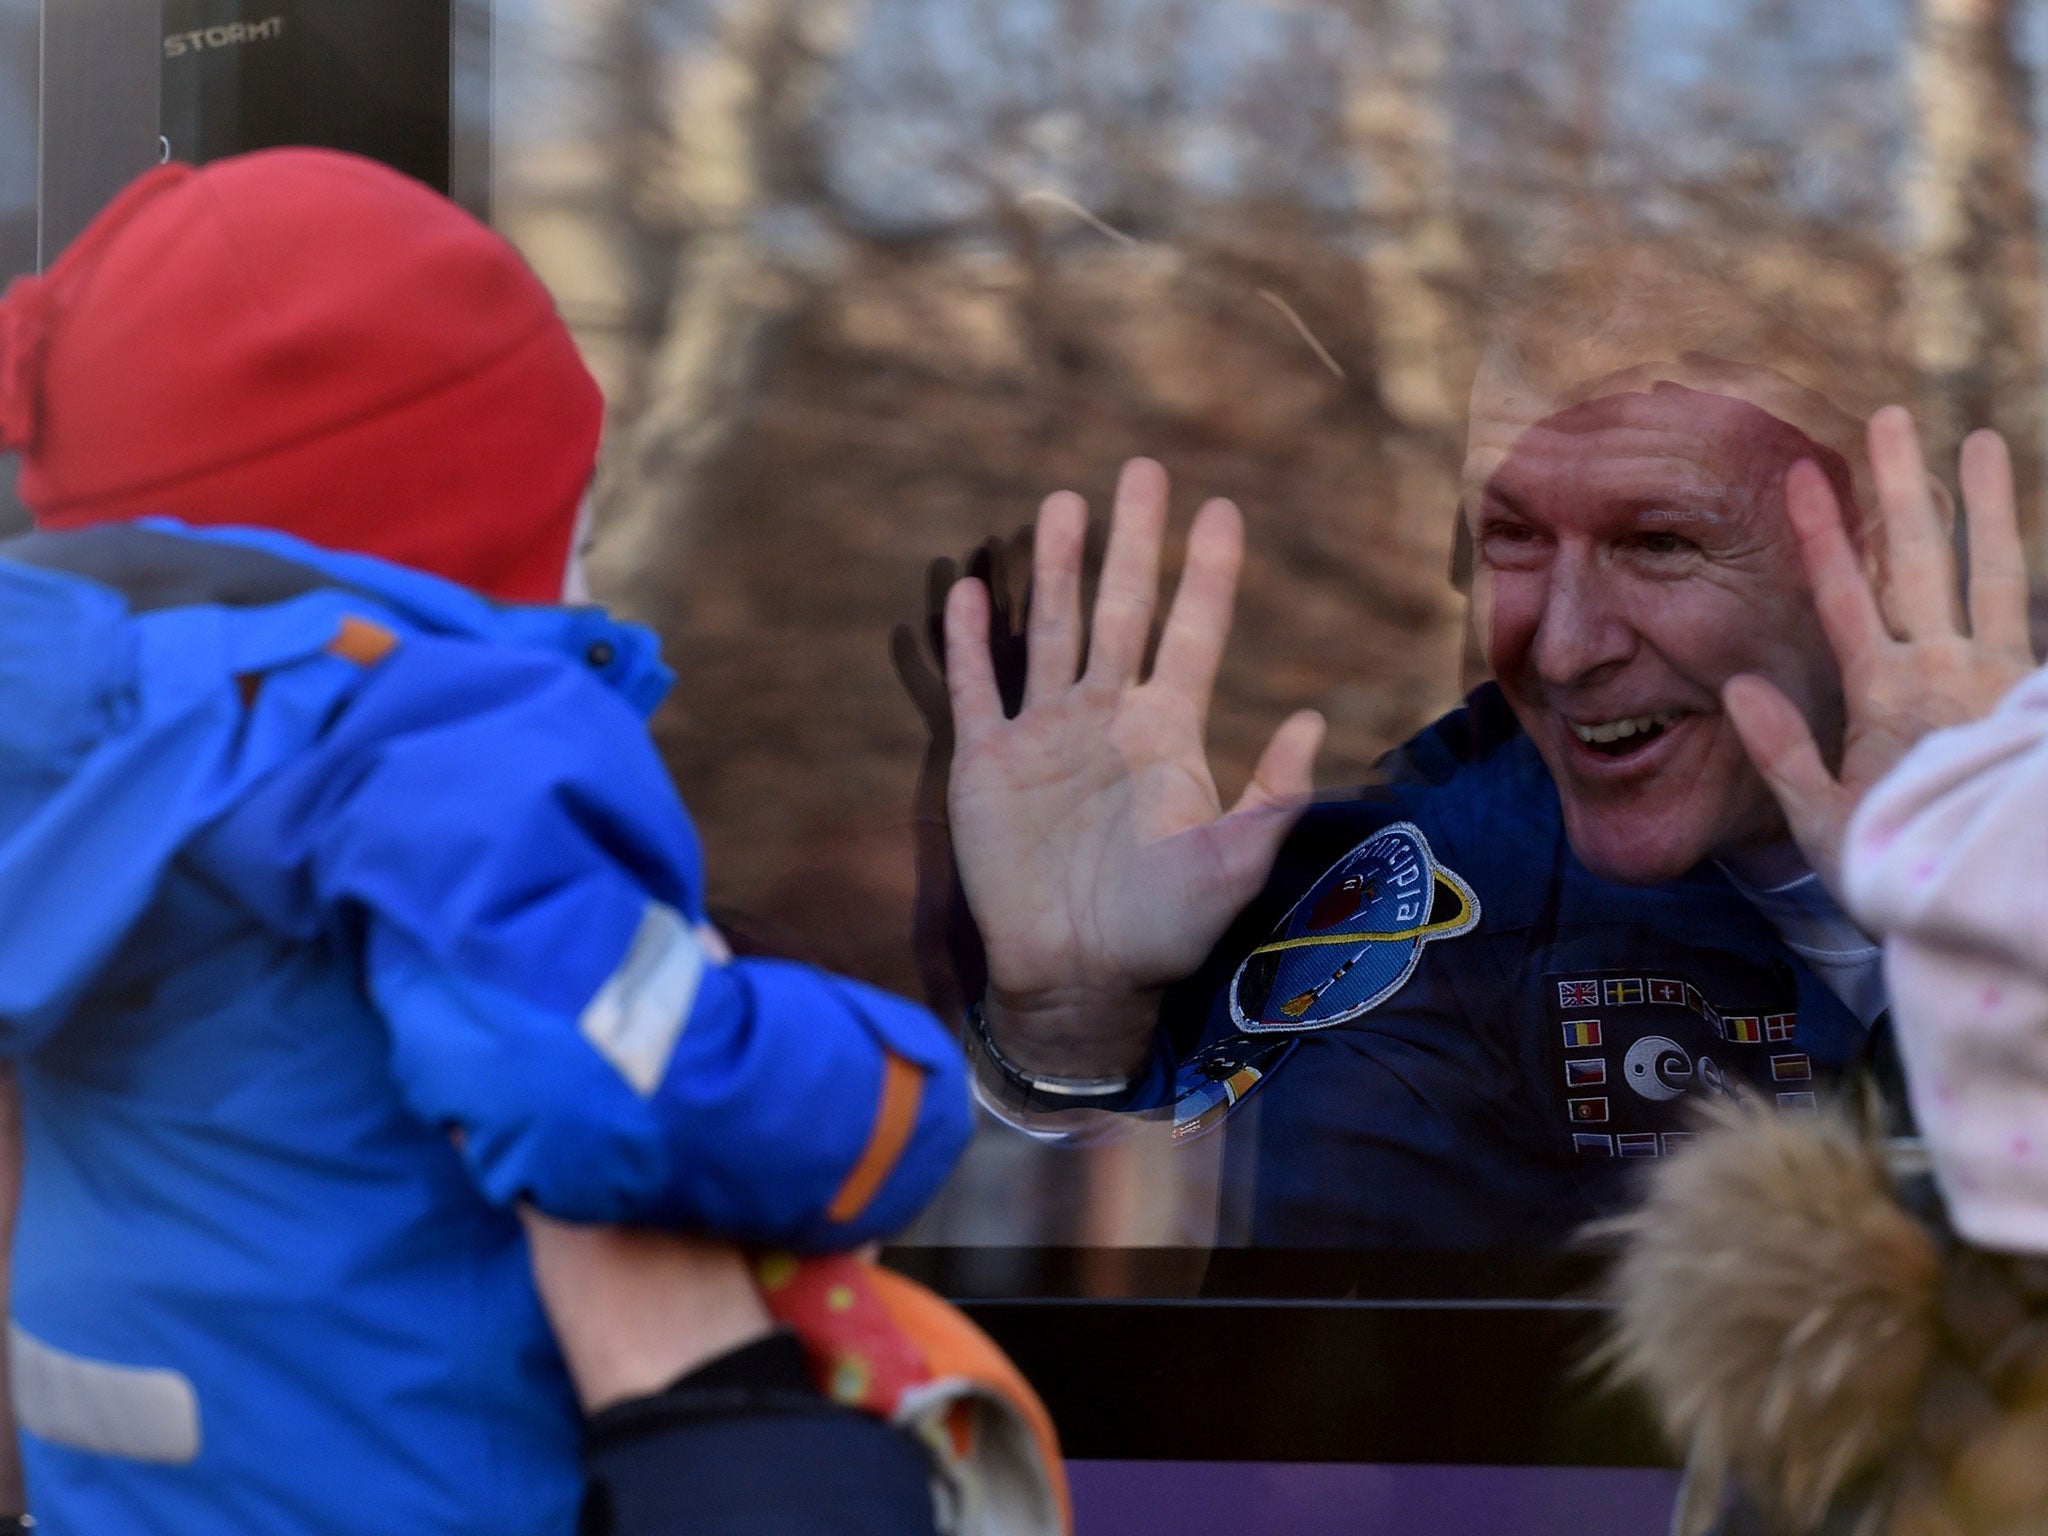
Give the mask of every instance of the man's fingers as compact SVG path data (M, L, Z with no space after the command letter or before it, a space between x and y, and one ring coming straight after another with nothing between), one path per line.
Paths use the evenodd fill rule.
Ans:
M923 718L935 741L943 735L950 742L951 720L946 686L936 667L928 660L911 626L897 623L890 633L890 649L892 662L900 682Z
M945 610L946 676L956 733L962 745L972 742L1004 717L989 648L990 599L986 588L979 579L967 578L956 583L949 594Z
M1949 527L1938 509L1912 417L1902 406L1888 405L1873 413L1868 428L1868 445L1884 526L1886 592L1883 607L1908 638L1930 638L1955 632L1955 574Z
M1961 448L1959 474L1966 512L1969 550L1968 611L1973 638L1982 645L2031 657L2028 617L2028 583L2022 543L2017 524L2017 506L2011 457L2004 439L1996 431L1981 429L1968 435Z
M1197 515L1189 539L1187 557L1162 636L1151 680L1195 700L1197 718L1205 720L1217 672L1231 628L1233 605L1244 553L1243 517L1231 502L1219 499L1206 503Z
M1300 808L1312 791L1314 762L1326 732L1326 723L1321 713L1310 709L1295 712L1278 728L1261 755L1250 780L1229 814L1279 807Z
M1724 706L1751 761L1776 798L1796 841L1811 859L1839 836L1839 828L1832 828L1833 808L1841 790L1826 766L1808 723L1789 699L1772 684L1757 675L1738 675L1725 683L1722 692Z
M1026 706L1050 697L1074 684L1081 650L1081 564L1087 524L1086 502L1072 492L1062 491L1047 497L1040 507L1033 544L1031 597L1027 628L1028 642Z
M1120 688L1134 680L1147 642L1156 595L1161 544L1168 505L1168 480L1165 470L1155 461L1138 457L1125 464L1117 486L1109 544L1097 593L1086 674L1089 683Z
M1214 851L1221 883L1237 906L1267 880L1282 841L1309 803L1315 756L1325 732L1323 717L1313 710L1304 710L1285 721L1264 750L1251 780L1229 814L1202 830Z
M935 662L942 667L945 653L944 626L945 609L952 589L960 574L957 563L949 557L939 557L929 563L926 573L926 599L925 636Z
M1845 678L1864 669L1890 638L1862 564L1843 526L1842 511L1831 483L1814 462L1803 460L1793 466L1786 479L1787 508L1813 594L1816 608Z

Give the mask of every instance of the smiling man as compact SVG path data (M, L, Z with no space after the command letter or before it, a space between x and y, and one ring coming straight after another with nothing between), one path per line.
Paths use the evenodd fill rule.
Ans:
M1783 507L1784 476L1803 457L1817 461L1851 505L1856 498L1846 458L1755 403L1665 378L1623 376L1600 393L1529 426L1475 490L1470 516L1489 617L1488 660L1513 710L1555 779L1572 848L1591 871L1635 885L1676 878L1713 854L1769 858L1784 839L1783 821L1720 705L1719 689L1729 676L1751 673L1774 679L1823 734L1840 734L1840 686Z
M1290 1246L1502 1247L1549 1241L1627 1198L1633 1164L1668 1155L1689 1139L1688 1098L1703 1092L1753 1094L1796 1113L1870 1048L1884 1005L1878 950L1841 913L1796 845L1722 698L1732 679L1756 720L1842 748L1842 687L1786 500L1840 504L1855 536L1940 542L1944 510L1903 411L1873 418L1867 473L1858 422L1777 373L1690 354L1544 390L1496 370L1476 390L1463 507L1475 557L1474 616L1493 681L1390 757L1373 789L1302 809L1322 724L1308 711L1280 726L1237 808L1222 812L1201 740L1242 554L1242 521L1227 502L1202 507L1150 676L1141 677L1168 493L1163 470L1142 459L1125 467L1083 668L1078 571L1086 508L1062 492L1039 515L1023 709L1005 719L989 657L987 594L963 581L947 608L948 671L957 735L949 813L962 880L987 948L989 988L971 1018L984 1094L1007 1118L1057 1127L1059 1110L1168 1111L1182 1140L1229 1126L1223 1237ZM2009 478L1979 497L1986 517L2012 519Z

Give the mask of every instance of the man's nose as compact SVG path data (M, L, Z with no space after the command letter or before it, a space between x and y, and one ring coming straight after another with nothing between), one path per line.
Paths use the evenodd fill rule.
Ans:
M1600 681L1600 673L1625 663L1634 652L1636 637L1611 588L1610 577L1586 551L1560 550L1554 562L1533 647L1533 659L1540 678L1548 685L1559 687Z

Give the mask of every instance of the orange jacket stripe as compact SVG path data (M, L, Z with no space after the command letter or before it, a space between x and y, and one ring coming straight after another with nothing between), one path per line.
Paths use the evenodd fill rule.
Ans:
M385 658L398 644L398 637L388 628L350 614L344 617L337 633L327 647L328 653L363 666L371 666Z
M924 1073L895 1053L885 1053L883 1082L874 1129L860 1157L827 1209L828 1219L839 1224L856 1220L867 1208L898 1163L917 1125L924 1091Z

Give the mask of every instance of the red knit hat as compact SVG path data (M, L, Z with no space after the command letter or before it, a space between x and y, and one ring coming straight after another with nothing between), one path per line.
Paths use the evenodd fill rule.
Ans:
M505 601L555 601L560 595L579 503L594 467L603 403L545 289L506 241L437 194L378 163L325 150L279 149L222 160L200 170L174 164L144 174L103 211L43 276L18 279L0 300L0 447L21 453L20 496L43 528L64 529L152 514L281 530L333 549L368 553L449 578Z

